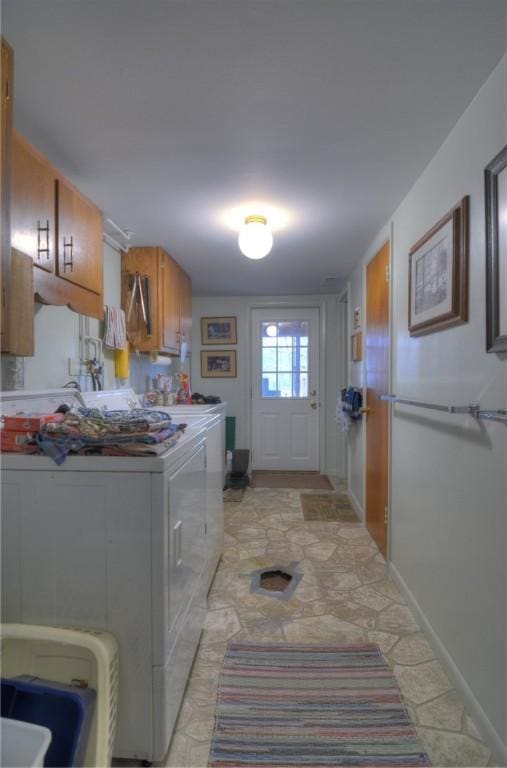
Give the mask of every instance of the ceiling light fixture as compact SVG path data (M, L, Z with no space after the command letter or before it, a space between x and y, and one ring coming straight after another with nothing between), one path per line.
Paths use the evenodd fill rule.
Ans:
M268 255L272 248L273 244L273 235L271 230L267 224L267 220L264 216L254 215L250 215L245 218L244 224L239 233L238 242L241 252L247 257L251 259L261 259Z

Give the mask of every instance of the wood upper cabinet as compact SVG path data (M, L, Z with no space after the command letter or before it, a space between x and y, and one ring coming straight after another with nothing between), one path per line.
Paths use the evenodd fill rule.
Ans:
M55 267L55 232L56 228L55 189L56 178L53 168L18 134L14 133L12 145L12 196L11 239L12 247L31 257L36 266L53 274Z
M103 259L102 236L102 215L98 208L89 201L63 179L59 178L56 183L57 224L58 234L58 258L57 273L62 278L97 293L102 293L102 275Z
M192 284L191 279L184 271L180 269L180 317L180 325L181 341L186 341L188 346L189 351L191 347L192 315Z
M145 291L143 295L147 312L149 312L151 320L151 332L149 336L142 315L142 310L139 301L134 301L127 322L128 335L134 347L142 352L160 352L179 355L183 331L182 318L182 308L186 314L186 334L190 334L191 316L188 309L189 295L191 303L191 281L178 264L160 247L132 247L122 257L122 306L128 314L136 273L140 276L143 289L145 288L145 277L149 278L150 298L148 303ZM186 299L182 300L182 287L184 287Z
M103 315L103 276L102 215L99 209L83 195L37 150L19 134L14 131L12 147L11 241L14 248L32 258L34 266L34 288L36 298L42 303L67 306L74 311L101 319Z
M179 281L180 267L169 255L162 251L161 266L162 275L161 298L161 315L160 319L163 330L161 350L179 354L180 345L179 328L180 307L179 296Z

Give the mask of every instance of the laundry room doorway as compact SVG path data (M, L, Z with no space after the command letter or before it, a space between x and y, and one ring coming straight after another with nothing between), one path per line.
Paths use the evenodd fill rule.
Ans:
M318 307L283 309L253 309L252 314L252 465L253 470L296 471L319 471L320 422L319 349L319 335L320 323Z

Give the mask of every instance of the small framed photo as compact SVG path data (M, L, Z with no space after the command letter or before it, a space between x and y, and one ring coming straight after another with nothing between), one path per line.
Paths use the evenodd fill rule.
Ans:
M487 352L507 352L507 144L485 168L485 204L486 226L486 330L487 334L486 345Z
M203 345L226 344L237 344L237 334L236 317L201 317L201 337Z
M417 336L442 330L466 322L468 318L468 275L469 241L469 199L467 195L428 231L409 251L409 332L411 336Z
M362 360L362 335L361 331L356 331L351 337L351 359L354 363Z
M201 378L235 378L237 375L236 350L201 350Z

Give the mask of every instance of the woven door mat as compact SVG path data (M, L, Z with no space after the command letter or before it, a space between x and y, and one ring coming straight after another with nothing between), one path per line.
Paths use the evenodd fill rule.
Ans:
M300 496L304 519L308 521L335 521L345 523L360 523L359 519L348 498L345 494L317 494L300 494Z
M318 472L280 471L254 470L251 477L251 487L256 488L290 489L313 490L328 490L332 491L333 487L326 475L322 475Z

